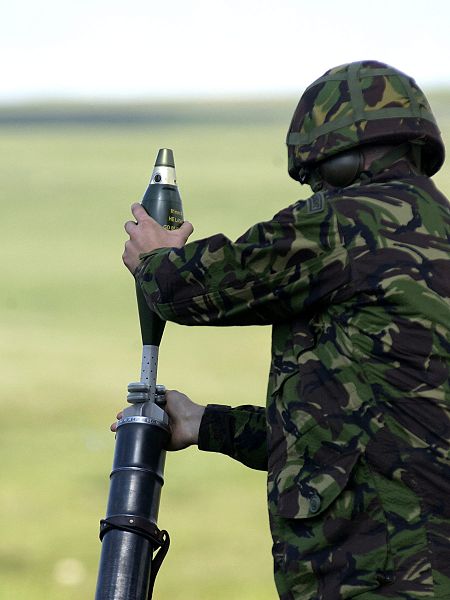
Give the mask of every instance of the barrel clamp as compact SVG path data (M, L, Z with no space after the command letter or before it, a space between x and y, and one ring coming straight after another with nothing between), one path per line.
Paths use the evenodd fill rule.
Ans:
M108 532L115 529L139 535L149 541L152 549L152 554L158 547L159 549L152 559L152 566L149 589L148 599L151 599L155 580L160 567L168 551L170 543L170 536L166 530L161 530L153 523L142 517L134 515L113 515L101 520L100 523L100 531L99 536L101 541Z

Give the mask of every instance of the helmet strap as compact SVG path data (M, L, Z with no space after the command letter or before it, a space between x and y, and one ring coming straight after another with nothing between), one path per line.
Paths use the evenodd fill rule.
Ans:
M318 192L323 188L324 180L318 168L316 168L309 171L307 179L305 181L311 188L314 193Z

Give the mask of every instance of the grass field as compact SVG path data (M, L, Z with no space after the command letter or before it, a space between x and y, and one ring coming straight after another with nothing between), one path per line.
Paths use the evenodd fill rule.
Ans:
M142 197L158 147L173 147L186 217L195 224L197 238L221 231L234 238L254 222L271 217L279 208L309 194L286 176L284 136L296 100L272 105L245 106L221 105L202 123L200 107L196 105L193 118L168 118L127 123L116 119L102 124L60 121L50 124L0 118L0 165L2 186L1 339L2 464L0 494L0 599L67 600L93 598L99 557L98 520L104 515L114 444L108 425L125 402L127 382L137 379L140 363L140 340L132 279L120 262L125 235L121 226L129 217L129 205ZM273 600L276 596L271 574L270 539L266 517L264 473L250 471L225 457L190 450L168 456L159 525L169 530L174 542L156 583L155 597L162 600ZM161 349L159 382L184 391L201 403L264 404L270 335L269 328L195 329L168 324ZM447 143L450 138L449 93L435 94L435 110ZM449 166L434 178L443 190L450 193Z

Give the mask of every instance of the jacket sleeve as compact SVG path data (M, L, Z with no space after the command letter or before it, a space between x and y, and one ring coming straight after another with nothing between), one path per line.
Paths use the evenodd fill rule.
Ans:
M268 457L267 448L267 435L266 416L264 407L246 405L233 408L222 405L207 405L200 425L198 447L202 450L225 454L251 468L258 470L267 470Z
M277 214L272 220L255 225L234 243L221 234L186 244L185 248L163 248L142 256L142 261L135 274L150 306L162 319L189 325L240 325L271 324L283 321L319 301L341 284L345 268L346 253L340 243L334 211L324 201L320 212L308 212L308 202L300 201Z

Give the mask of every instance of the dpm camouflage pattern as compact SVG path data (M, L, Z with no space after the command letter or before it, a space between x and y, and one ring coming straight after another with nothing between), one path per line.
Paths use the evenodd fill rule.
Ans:
M364 144L374 143L379 144L414 142L421 147L423 171L430 176L437 172L443 163L445 151L441 136L427 99L413 78L383 63L375 61L361 61L345 64L331 69L309 86L303 94L296 109L287 135L289 172L294 179L300 180L299 169L306 168L336 154Z
M450 377L450 205L426 176L415 176L401 160L387 172L341 190L321 192L285 208L270 221L257 224L234 243L221 234L187 244L184 249L162 249L144 256L136 275L152 308L164 319L190 325L273 325L272 360L266 407L207 407L200 431L199 448L223 452L249 466L268 470L268 498L277 589L282 600L401 599L450 599Z

